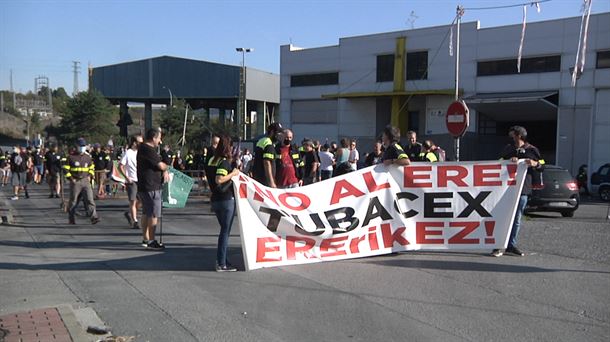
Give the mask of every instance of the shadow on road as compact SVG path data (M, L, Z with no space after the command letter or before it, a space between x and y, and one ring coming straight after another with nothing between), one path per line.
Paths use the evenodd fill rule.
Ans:
M390 260L378 260L367 262L371 264L394 267L446 270L465 271L512 273L534 273L557 272L595 273L604 274L610 274L610 272L582 270L560 269L550 269L532 266L506 264L490 263L466 261L440 260L423 260L394 259Z
M164 251L155 251L145 250L141 247L142 254L136 257L116 259L76 262L43 263L37 264L0 262L0 269L9 270L35 270L70 271L185 271L214 271L216 260L216 246L186 247L173 244ZM242 254L240 248L229 248L228 255L230 262L239 269L243 270ZM127 248L128 243L120 243L120 249L138 250L132 242L131 248ZM89 243L82 243L80 247ZM101 244L109 242L98 242ZM97 241L92 245L97 245Z

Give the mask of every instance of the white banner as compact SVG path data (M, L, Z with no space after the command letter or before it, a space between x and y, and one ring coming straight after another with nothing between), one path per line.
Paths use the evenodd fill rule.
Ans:
M241 231L242 246L246 270L269 267L372 256L410 250L487 250L506 247L521 188L525 177L526 165L522 162L487 161L481 162L414 163L405 167L377 165L300 188L288 189L276 189L268 188L242 174L233 178Z

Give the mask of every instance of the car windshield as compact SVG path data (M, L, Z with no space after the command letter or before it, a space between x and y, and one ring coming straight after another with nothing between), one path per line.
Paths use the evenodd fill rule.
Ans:
M567 170L553 169L548 169L543 172L543 177L544 181L549 182L549 181L566 182L572 181L573 179Z

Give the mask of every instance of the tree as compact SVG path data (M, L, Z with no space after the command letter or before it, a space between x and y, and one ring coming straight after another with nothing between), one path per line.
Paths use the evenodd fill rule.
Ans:
M69 98L69 96L63 87L58 87L57 89L52 91L52 95L54 99L64 98L65 99Z
M60 114L62 119L58 131L60 139L69 144L73 143L78 137L83 137L90 142L106 142L110 136L117 134L117 129L115 125L119 117L118 110L97 91L79 92L74 98L66 100L64 111Z
M238 129L232 122L222 122L215 120L208 122L208 116L204 110L194 110L189 108L186 130L186 141L184 146L184 150L193 149L199 149L209 142L211 133L220 134L225 134L233 137L238 135ZM163 141L176 149L180 148L179 141L182 136L184 125L184 119L186 107L186 101L176 98L173 102L173 107L160 112L160 117L159 124L163 131Z

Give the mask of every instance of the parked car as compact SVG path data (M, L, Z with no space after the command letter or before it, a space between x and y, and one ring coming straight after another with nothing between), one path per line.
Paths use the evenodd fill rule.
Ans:
M580 200L578 185L574 178L569 171L561 167L553 165L546 165L542 174L542 185L533 188L528 203L526 210L528 212L536 211L559 212L564 217L573 217L574 213L578 208Z
M593 173L591 177L591 193L598 193L601 199L605 201L610 201L610 163L606 163L599 168L598 171Z

